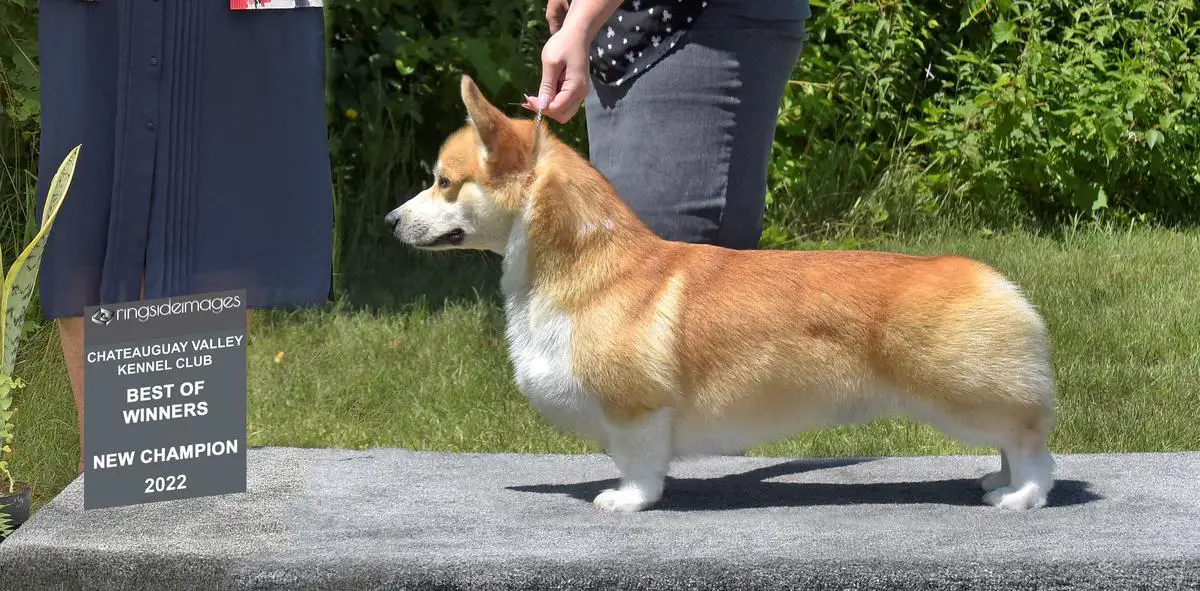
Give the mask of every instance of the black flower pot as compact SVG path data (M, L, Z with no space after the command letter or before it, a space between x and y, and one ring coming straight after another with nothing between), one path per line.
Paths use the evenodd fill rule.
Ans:
M7 487L0 488L0 512L8 516L8 520L14 529L21 526L29 518L32 486L17 483L12 493L7 492Z

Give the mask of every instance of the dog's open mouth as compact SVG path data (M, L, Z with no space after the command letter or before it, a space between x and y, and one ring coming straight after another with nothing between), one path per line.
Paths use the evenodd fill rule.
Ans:
M465 233L463 229L459 228L454 229L441 235L432 241L417 245L423 248L429 248L447 245L454 246L461 244L465 237Z

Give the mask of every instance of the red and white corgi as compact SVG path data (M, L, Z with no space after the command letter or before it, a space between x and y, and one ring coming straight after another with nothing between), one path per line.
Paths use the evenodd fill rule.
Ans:
M671 461L679 457L733 453L817 427L903 416L930 423L963 443L1000 448L1002 468L981 479L984 504L1019 510L1043 507L1053 484L1054 462L1046 444L1054 423L1054 382L1044 321L1016 287L986 264L954 256L922 257L880 252L741 251L661 240L648 230L583 156L528 119L509 118L485 99L470 77L463 76L461 92L469 123L444 141L431 186L385 216L401 241L420 249L484 249L501 254L509 352L519 390L546 419L606 448L620 474L620 486L597 495L593 504L608 511L640 511L660 500Z

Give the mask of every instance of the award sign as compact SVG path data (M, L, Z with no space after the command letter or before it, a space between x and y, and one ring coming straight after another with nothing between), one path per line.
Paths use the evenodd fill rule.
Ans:
M90 307L85 310L84 367L84 510L241 492L246 490L246 417L247 359L245 291L233 291Z

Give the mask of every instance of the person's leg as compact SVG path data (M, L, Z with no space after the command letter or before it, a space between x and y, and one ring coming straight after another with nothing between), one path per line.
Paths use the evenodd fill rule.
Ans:
M745 249L757 248L762 229L769 158L780 101L801 49L804 35L802 19L769 19L762 15L749 15L736 2L713 2L676 50L626 86L612 87L595 84L585 104L591 162L611 181L623 199L655 233L667 239Z
M84 466L82 452L83 446L84 396L83 371L84 367L83 342L83 316L58 318L56 321L62 352L70 383L76 410L80 451L77 469L77 473L82 473Z

